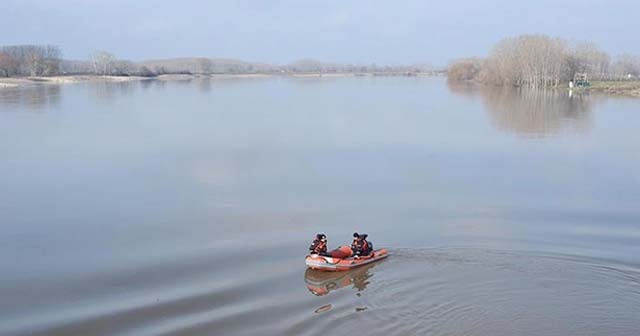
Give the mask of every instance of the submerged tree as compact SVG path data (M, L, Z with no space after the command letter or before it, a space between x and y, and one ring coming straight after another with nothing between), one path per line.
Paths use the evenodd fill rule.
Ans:
M464 59L453 62L448 68L447 71L448 80L455 81L462 81L471 80L477 77L479 72L481 68L481 61L477 59Z
M567 79L568 75L565 70L565 63L568 53L567 45L563 40L540 35L525 35L514 38L504 39L496 45L485 62L485 80L502 85L509 84L519 86L526 86L534 88L552 86L557 86L561 80Z
M587 74L588 78L599 79L619 79L624 76L631 77L640 75L640 58L629 56L619 57L612 67L609 55L602 51L592 43L581 43L573 45L562 39L541 35L523 35L516 37L503 39L495 45L487 58L477 63L479 71L470 67L468 60L455 62L449 66L450 80L468 80L472 74L471 79L485 83L502 86L512 86L536 88L557 86L572 79L577 72Z

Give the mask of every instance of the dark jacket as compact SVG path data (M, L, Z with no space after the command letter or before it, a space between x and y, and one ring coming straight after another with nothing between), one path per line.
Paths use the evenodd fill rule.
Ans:
M327 251L327 247L326 242L323 241L318 239L315 239L309 248L310 252L310 253L315 254L326 255Z
M358 239L356 239L354 238L351 245L351 248L354 254L355 254L356 251L359 250L360 247L359 246Z
M354 241L351 247L353 251L355 256L366 256L370 254L372 250L372 246L370 242L369 242L365 239L356 239L358 240Z

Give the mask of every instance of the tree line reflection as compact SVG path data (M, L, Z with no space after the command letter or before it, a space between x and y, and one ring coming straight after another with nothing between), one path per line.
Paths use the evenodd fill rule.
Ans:
M527 89L500 87L480 86L462 83L449 83L449 88L452 92L471 98L479 98L483 104L489 119L496 128L525 136L536 137L550 136L569 130L580 132L586 131L590 128L591 118L591 109L593 101L589 96L559 89Z
M42 111L48 108L57 106L60 104L62 92L62 86L58 85L34 85L29 87L7 88L0 89L0 107L23 109L31 111Z
M0 89L0 108L41 112L60 104L64 90L73 89L77 86L86 88L88 95L104 104L110 104L120 97L132 95L138 92L153 89L159 90L182 87L192 87L204 94L208 93L220 86L238 85L245 84L247 80L259 80L252 78L241 78L237 79L229 78L201 77L168 80L138 80L117 82L105 81L98 81L86 83L70 84L60 84L40 83L24 86Z

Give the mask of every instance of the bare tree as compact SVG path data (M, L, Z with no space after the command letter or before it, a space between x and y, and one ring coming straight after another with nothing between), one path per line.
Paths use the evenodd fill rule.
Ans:
M111 69L110 73L114 75L121 76L128 76L132 75L136 73L138 69L137 65L133 62L126 60L118 60L114 59L111 64Z
M448 67L447 72L448 80L453 81L464 81L476 79L481 68L480 63L481 61L477 59L464 59L462 60L458 60L454 62Z
M27 70L30 76L37 76L42 66L43 58L43 54L39 47L35 46L29 46L26 51L26 63Z
M95 75L101 75L105 76L111 74L113 65L116 60L114 55L108 52L104 51L100 51L93 54L90 58L93 65Z
M198 60L198 67L197 72L204 74L209 74L213 72L213 64L211 60L211 59L206 58L202 58Z
M540 35L525 35L519 37L503 40L494 49L486 61L490 68L497 69L498 84L510 84L518 86L538 87L557 86L562 79L566 79L566 75L563 70L567 52L567 44L562 40Z
M11 63L11 75L28 75L32 76L47 75L54 75L59 73L62 54L59 47L50 45L17 45L13 46L8 46L0 47L0 53L5 54L5 62ZM7 61L10 57L11 61Z
M93 72L93 65L90 61L84 60L62 60L60 67L60 71L65 74L88 74Z
M516 37L503 39L495 45L488 57L481 63L479 71L466 72L462 79L467 79L468 75L473 75L472 79L491 84L505 86L521 86L534 88L555 87L561 83L574 77L575 72L586 72L593 78L604 78L608 76L610 60L608 55L600 50L593 44L583 43L572 47L564 40L543 35L525 35ZM465 60L451 64L449 68L450 75L455 75L450 79L455 80L465 66Z
M640 56L631 55L627 54L623 54L618 56L612 66L614 75L619 79L635 79L640 77Z
M18 72L18 64L16 60L8 54L6 53L0 53L0 76L7 77L14 75Z
M589 78L602 79L609 77L610 58L609 55L602 51L595 45L591 43L580 43L573 47L570 52L567 59L567 69L572 77L574 73L580 72L588 74Z
M60 73L60 68L62 56L62 53L59 47L50 45L45 45L43 51L43 55L41 73L43 75L54 75Z
M142 66L138 69L137 74L138 76L147 77L155 77L158 75L145 66Z

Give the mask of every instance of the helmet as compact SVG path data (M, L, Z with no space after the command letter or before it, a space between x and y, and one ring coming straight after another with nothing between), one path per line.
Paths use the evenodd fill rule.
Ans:
M320 240L326 239L326 235L322 233L320 233L316 235L316 238Z
M362 234L361 233L360 238L365 239L369 236L366 234Z
M353 235L354 238L358 238L361 236L356 232L354 232Z

